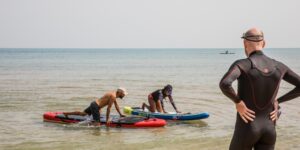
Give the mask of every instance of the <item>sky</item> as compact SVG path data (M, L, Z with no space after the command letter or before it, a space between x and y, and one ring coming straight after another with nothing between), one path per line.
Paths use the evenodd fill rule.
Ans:
M300 0L0 0L0 48L240 48L243 46L240 38L243 32L252 27L257 27L263 30L267 44L266 47L273 48L300 48Z

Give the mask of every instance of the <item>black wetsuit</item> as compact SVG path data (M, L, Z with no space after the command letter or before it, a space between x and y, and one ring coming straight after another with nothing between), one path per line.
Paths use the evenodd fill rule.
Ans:
M237 116L234 134L230 146L230 150L250 150L253 148L256 150L273 150L275 146L276 138L275 123L270 118L270 114L274 109L274 102L276 98L279 86L282 79L296 86L296 88L278 99L278 102L286 101L300 96L300 77L283 64L266 56L260 51L255 51L246 59L242 59L237 61L230 67L229 71L225 74L220 83L220 87L223 93L237 104L241 100L243 100L247 107L255 112L255 120L246 124L238 114ZM237 95L232 87L232 82L238 79L238 93Z
M100 122L100 114L99 110L100 108L98 104L97 105L96 101L92 101L94 102L91 102L90 106L85 109L84 112L88 114L88 115L92 115L93 116L93 120L97 122Z
M163 109L164 111L164 104L163 99L167 97L168 97L174 109L177 110L176 106L173 100L172 95L167 95L163 94L162 90L157 90L152 93L151 94L152 97L155 102L160 101Z

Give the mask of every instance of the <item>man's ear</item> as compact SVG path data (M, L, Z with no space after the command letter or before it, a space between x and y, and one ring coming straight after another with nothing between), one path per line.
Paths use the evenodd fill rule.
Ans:
M247 46L246 40L243 41L244 45L244 50L247 57L248 57Z
M244 39L243 41L244 47L246 50L247 46L246 41Z
M263 42L262 48L264 48L266 43L264 39Z

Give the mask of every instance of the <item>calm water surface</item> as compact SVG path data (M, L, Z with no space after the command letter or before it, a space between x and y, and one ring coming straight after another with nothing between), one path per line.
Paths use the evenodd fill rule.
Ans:
M152 149L188 149L192 150L205 149L211 150L228 149L234 127L236 113L233 103L222 94L218 86L219 81L230 65L237 59L245 57L242 49L1 49L0 50L0 149L111 149ZM174 86L174 98L178 108L184 112L195 112L206 111L211 114L210 118L202 121L188 122L169 122L168 126L162 128L142 129L133 129L79 126L44 123L42 119L42 114L47 111L65 111L82 110L94 99L103 95L106 91L113 90L119 86L123 86L127 88L130 94L123 100L118 101L120 106L139 106L146 101L147 94L169 83ZM300 98L282 104L283 114L278 123L277 130L277 140L276 149L300 149L300 108ZM296 72L300 74L300 49L266 49L265 53L272 57L285 63ZM279 95L281 95L294 87L282 82ZM236 53L233 55L220 55L224 50L229 50ZM173 111L171 105L167 103L167 110ZM111 111L116 114L115 110Z

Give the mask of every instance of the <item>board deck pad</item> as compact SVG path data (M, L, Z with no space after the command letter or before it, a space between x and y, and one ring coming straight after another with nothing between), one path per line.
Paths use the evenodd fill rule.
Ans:
M145 120L145 118L144 117L132 116L128 117L124 117L120 118L119 116L115 115L111 115L111 117L112 123L116 123L131 124ZM91 119L91 117L75 115L68 115L68 117L67 117L63 114L60 114L56 115L56 118L67 120L75 120L81 122L79 121L84 121L88 119ZM101 116L100 119L101 123L106 123L106 118L105 116Z
M156 113L148 112L147 112L143 110L139 107L124 107L124 112L128 114L141 116L149 118L154 117L154 118L158 118L168 120L195 120L204 119L209 117L209 113L205 112L193 113L174 113L176 112L168 113L162 113L154 112Z

